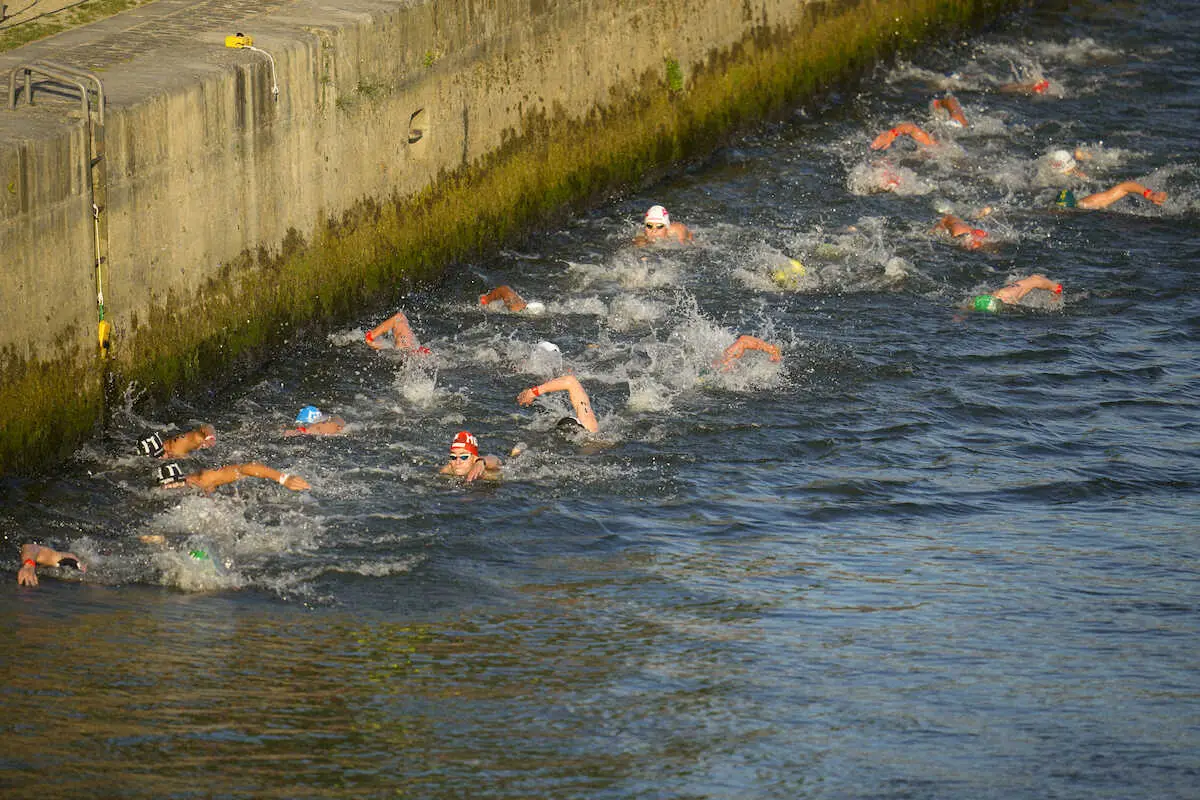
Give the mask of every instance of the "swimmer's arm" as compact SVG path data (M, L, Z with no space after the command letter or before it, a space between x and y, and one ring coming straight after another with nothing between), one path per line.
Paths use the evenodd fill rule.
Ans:
M932 136L915 124L903 122L889 130L879 134L870 146L872 150L888 149L900 135L907 135L921 145L932 146L936 144Z
M574 376L566 375L551 380L538 386L523 390L518 396L517 400L520 405L525 406L530 405L536 397L543 393L559 391L567 391L577 418L584 428L593 433L598 432L598 423L590 405L590 399L580 383Z
M756 337L746 335L742 335L724 351L722 357L714 362L714 366L718 366L724 369L729 369L734 361L742 357L746 350L757 350L767 353L771 361L779 361L781 356L778 347Z
M694 241L694 236L689 228L681 223L671 223L671 229L678 240L682 243L689 243Z
M943 230L947 232L953 237L971 233L972 228L961 219L953 215L947 214L933 227L932 232L937 232Z
M203 425L195 429L165 441L163 445L164 451L164 458L181 458L187 456L192 450L210 447L215 443L215 429L210 425Z
M188 476L186 480L188 484L209 492L220 486L237 481L245 477L254 477L278 482L284 473L256 462L237 465L229 465L213 470L205 470ZM281 485L293 491L298 491L311 488L305 479L290 474Z
M74 566L82 572L86 571L86 565L73 553L57 551L48 547L31 543L24 543L21 548L21 558L22 564L17 573L17 581L19 585L37 586L36 566L57 566L65 559L69 559L75 562Z
M466 482L471 482L479 478L484 477L487 472L495 473L499 471L502 465L502 461L497 456L491 455L481 456L476 460L466 478Z
M523 311L527 304L525 300L516 292L507 285L502 285L481 296L480 301L481 305L486 305L499 299L504 302L509 311L516 312Z
M346 424L343 418L334 416L317 423L288 429L282 434L286 437L305 435L327 436L341 434Z
M389 332L393 335L395 349L416 349L418 344L406 316L403 312L398 312L368 332L365 337L369 345L375 349L384 349L385 345L376 342L375 340Z
M1061 285L1057 284L1039 273L1014 282L1003 288L991 294L995 297L1006 304L1016 304L1033 289L1042 289L1057 293L1061 291Z
M1014 93L1037 94L1044 93L1049 87L1050 83L1048 79L1042 78L1038 80L1023 82L1016 82L1004 84L998 87L998 91L1006 93Z
M934 108L942 108L947 112L950 118L957 122L964 128L969 127L965 115L959 102L953 95L946 95L946 97L939 99L934 99L933 104Z
M1140 194L1154 204L1161 205L1167 198L1167 192L1154 191L1135 181L1125 181L1107 190L1090 195L1077 201L1077 207L1093 210L1106 208L1129 194Z

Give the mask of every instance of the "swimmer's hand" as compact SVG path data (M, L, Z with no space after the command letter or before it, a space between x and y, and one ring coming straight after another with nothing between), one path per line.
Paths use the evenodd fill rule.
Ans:
M295 475L286 475L280 482L284 487L292 491L300 491L307 490L311 488L310 484L304 479Z
M19 585L25 586L36 587L38 583L35 566L31 564L24 564L19 570L17 574L17 581Z
M474 463L465 477L465 481L469 483L483 476L487 469L486 459L482 458L478 458Z
M527 443L523 442L517 442L510 451L510 457L515 458L522 454L528 447Z
M1151 191L1150 193L1144 195L1146 199L1155 204L1160 206L1164 203L1168 196L1165 191Z
M23 548L23 562L35 561L37 564L23 563L17 574L18 584L31 587L39 585L36 573L36 566L73 567L82 572L86 572L86 566L74 553L56 551L49 547L37 546L35 554L31 557L27 554L29 548Z
M527 388L518 394L517 399L518 404L522 406L527 406L532 404L536 396L534 393L532 388Z

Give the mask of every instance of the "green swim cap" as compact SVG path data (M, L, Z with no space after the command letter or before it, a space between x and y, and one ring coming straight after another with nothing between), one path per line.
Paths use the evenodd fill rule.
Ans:
M1072 190L1068 189L1062 189L1059 193L1055 201L1055 204L1060 207L1071 208L1076 208L1076 199Z
M1001 304L997 298L991 295L980 295L973 298L972 304L972 308L977 311L993 313L999 311Z

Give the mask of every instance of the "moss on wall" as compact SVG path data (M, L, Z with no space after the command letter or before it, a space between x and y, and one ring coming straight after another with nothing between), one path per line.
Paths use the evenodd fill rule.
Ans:
M600 193L635 181L677 160L710 150L732 131L856 77L883 56L926 40L939 31L972 25L1017 4L1012 0L878 0L865 3L813 4L806 21L790 30L757 28L732 50L711 55L708 64L687 76L664 54L665 67L644 76L636 88L657 87L654 91L618 98L583 121L532 116L497 150L479 162L446 176L415 196L378 202L367 198L338 219L329 219L308 242L293 231L273 252L244 253L194 298L165 297L131 331L118 331L114 359L101 364L94 354L69 355L34 368L9 353L3 374L12 376L0 390L0 471L24 470L57 458L90 432L103 410L103 386L135 382L159 399L222 374L238 359L256 354L301 324L314 320L348 318L364 303L436 276L447 264L509 241L568 205L590 202Z

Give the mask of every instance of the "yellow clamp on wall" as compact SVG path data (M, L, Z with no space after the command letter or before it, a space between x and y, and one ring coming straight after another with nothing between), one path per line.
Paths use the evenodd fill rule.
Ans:
M98 341L100 349L100 354L102 358L107 357L111 343L111 324L107 321L101 320L98 325Z
M253 41L252 37L242 34L241 32L225 37L225 46L228 48L245 48L253 46Z

